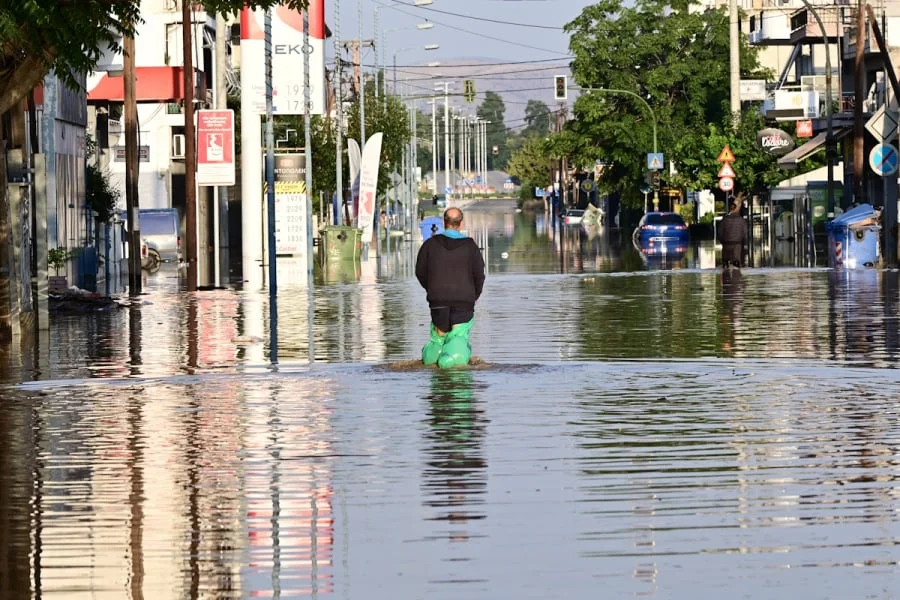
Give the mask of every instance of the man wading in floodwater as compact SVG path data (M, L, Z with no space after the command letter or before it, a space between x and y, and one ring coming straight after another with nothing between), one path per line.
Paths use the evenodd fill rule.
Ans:
M429 238L422 246L418 254L416 268L416 277L426 291L432 319L430 340L422 349L422 360L425 365L438 365L441 369L469 363L471 350L468 339L474 320L475 303L481 295L485 278L483 258L476 242L460 232L463 222L463 212L457 208L448 208L443 215L444 231Z

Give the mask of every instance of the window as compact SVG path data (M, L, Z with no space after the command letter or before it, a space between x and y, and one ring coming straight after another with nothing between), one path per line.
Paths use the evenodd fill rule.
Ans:
M674 213L664 213L660 214L652 214L646 216L646 225L684 225L685 224L682 218L678 215Z

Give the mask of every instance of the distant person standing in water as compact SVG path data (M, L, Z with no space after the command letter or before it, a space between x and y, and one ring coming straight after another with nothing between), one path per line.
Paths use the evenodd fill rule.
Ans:
M723 218L719 226L719 238L722 244L722 254L723 268L735 267L740 269L743 252L743 246L747 235L745 222L741 214L741 205L739 201L732 199L731 210Z
M427 365L437 364L441 369L468 363L472 353L468 339L474 320L475 304L482 292L485 276L485 269L481 252L475 241L462 233L463 213L459 208L452 207L443 212L444 231L429 238L422 246L418 254L416 266L416 277L426 292L431 314L431 337L422 352L423 363Z

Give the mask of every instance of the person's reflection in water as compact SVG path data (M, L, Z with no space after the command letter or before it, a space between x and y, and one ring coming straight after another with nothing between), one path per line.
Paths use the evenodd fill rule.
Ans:
M723 334L722 339L722 351L724 355L731 356L736 351L735 344L736 331L739 325L741 307L743 303L744 289L744 282L740 269L725 268L722 272L722 294L724 306L721 317Z
M439 510L430 520L445 521L457 526L446 532L450 541L467 541L470 535L463 526L470 520L485 519L485 514L478 508L482 503L487 484L486 461L484 454L483 443L487 421L478 399L471 370L437 370L432 374L431 393L427 398L429 402L428 425L426 436L428 458L423 478L426 505Z

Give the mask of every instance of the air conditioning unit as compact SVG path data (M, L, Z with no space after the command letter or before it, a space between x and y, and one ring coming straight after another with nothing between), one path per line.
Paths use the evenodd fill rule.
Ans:
M172 139L172 151L171 158L176 159L185 159L185 136L182 134L173 134Z
M819 93L813 90L803 91L797 91L778 89L764 102L764 111L767 118L783 121L802 120L818 118L819 114Z

